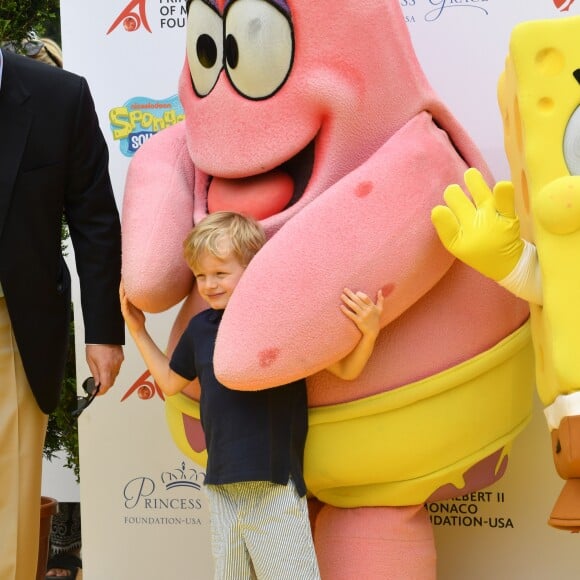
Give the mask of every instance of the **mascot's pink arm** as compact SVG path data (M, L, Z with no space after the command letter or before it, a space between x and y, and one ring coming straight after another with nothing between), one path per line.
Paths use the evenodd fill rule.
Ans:
M122 212L123 250L123 277L128 298L139 308L147 312L161 312L173 306L190 293L193 285L193 277L183 258L182 245L184 238L193 226L193 189L194 169L186 148L183 122L163 131L140 148L129 167Z
M466 167L453 148L446 134L436 127L426 112L413 119L362 165L330 188L285 224L251 262L226 310L217 340L214 361L217 376L228 386L242 390L254 390L288 382L320 371L349 351L358 339L358 332L339 310L340 294L344 286L360 289L374 296L380 287L387 294L383 326L396 318L430 290L446 273L453 261L441 246L428 222L430 210L447 184L459 179Z

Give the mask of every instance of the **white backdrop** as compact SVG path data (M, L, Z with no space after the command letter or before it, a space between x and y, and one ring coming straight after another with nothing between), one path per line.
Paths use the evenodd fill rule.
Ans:
M126 345L126 360L114 390L94 403L80 418L81 442L84 576L85 580L171 578L209 580L212 576L206 499L200 486L204 472L178 452L167 431L162 400L149 383L138 380L145 370L132 344ZM61 11L65 67L88 77L111 154L111 172L119 205L131 152L155 130L180 118L181 110L176 98L178 75L184 59L185 31L185 0L61 0ZM552 466L548 432L538 404L531 424L515 443L507 474L497 485L476 496L430 506L439 553L439 577L443 580L543 580L549 578L568 580L580 578L580 553L577 536L549 528L545 522L562 485ZM418 56L435 89L474 138L498 179L510 178L503 148L503 133L496 101L496 84L506 56L510 31L516 23L526 20L580 14L580 2L569 0L400 0ZM154 337L163 345L174 311L150 318ZM86 365L78 360L79 379L87 375ZM82 337L81 322L77 322L77 337Z

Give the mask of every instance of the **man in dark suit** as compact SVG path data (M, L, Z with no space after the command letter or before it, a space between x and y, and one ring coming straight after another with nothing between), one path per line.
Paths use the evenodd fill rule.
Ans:
M0 301L0 579L5 580L32 580L36 575L42 454L48 414L57 406L63 377L68 340L71 303L69 272L61 254L61 220L63 211L68 222L80 282L87 362L102 395L113 385L123 359L124 327L118 300L120 273L120 224L108 171L108 154L86 80L73 74L3 50L0 54L0 284L2 289Z

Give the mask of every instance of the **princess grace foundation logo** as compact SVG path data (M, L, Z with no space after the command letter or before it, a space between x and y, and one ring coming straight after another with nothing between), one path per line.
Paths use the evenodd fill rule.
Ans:
M123 487L124 525L173 526L182 526L201 525L203 521L199 514L203 507L205 498L201 489L206 473L194 467L187 467L184 461L177 468L162 472L156 477L144 475L138 476L128 481Z
M118 15L106 33L109 34L117 28L121 25L126 32L133 32L140 29L142 25L147 32L152 32L147 18L146 7L146 0L133 0L127 4L123 10Z
M130 33L133 33L141 30L149 33L153 33L151 22L154 24L153 28L163 31L168 31L185 28L187 19L187 12L185 0L157 0L149 3L152 5L149 17L147 7L147 0L132 0L115 16L106 33L108 35L118 30Z
M430 23L436 22L443 19L450 12L457 13L460 9L462 13L485 17L489 15L490 5L490 0L399 0L404 15L404 19L407 24L413 24L422 21Z

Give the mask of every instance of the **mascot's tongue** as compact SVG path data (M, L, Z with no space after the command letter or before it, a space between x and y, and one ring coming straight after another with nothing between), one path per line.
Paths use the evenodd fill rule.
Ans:
M211 182L208 191L208 209L209 213L226 210L241 213L252 217L257 220L266 218L282 211L290 202L293 194L294 184L292 178L287 174L280 171L273 171L265 174L239 179L229 179L214 177Z

